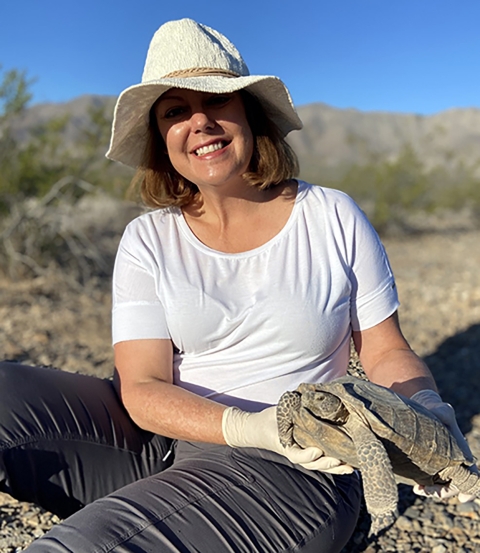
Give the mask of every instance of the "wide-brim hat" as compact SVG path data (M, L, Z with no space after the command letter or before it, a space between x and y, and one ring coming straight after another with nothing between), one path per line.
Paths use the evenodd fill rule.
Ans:
M285 137L291 130L302 129L302 122L298 116L287 88L278 77L270 76L250 75L248 68L238 50L225 36L211 28L189 19L167 22L159 28L153 37L148 51L141 83L128 88L119 95L115 108L110 146L106 156L110 159L115 160L136 168L142 164L148 137L149 113L154 103L163 93L172 88L179 88L211 93L231 93L245 88L259 100L267 115L277 126Z

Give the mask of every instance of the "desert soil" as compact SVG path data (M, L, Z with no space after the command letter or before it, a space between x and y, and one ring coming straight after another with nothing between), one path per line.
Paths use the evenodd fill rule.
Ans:
M474 453L480 458L480 270L480 231L460 232L384 239L396 278L401 301L400 317L404 333L414 349L427 361L437 380L442 394L456 409L461 428L466 433ZM75 289L65 284L62 274L56 274L28 281L0 281L0 358L13 359L26 363L55 366L64 370L106 376L112 373L112 350L110 344L110 295L108 283L96 282ZM401 486L400 516L395 525L383 535L372 540L367 539L368 518L363 512L353 537L343 553L390 551L453 553L480 551L480 501L459 505L455 498L442 503L413 496L410 488ZM57 519L48 513L29 504L17 502L0 493L0 553L20 552L34 538L42 535Z

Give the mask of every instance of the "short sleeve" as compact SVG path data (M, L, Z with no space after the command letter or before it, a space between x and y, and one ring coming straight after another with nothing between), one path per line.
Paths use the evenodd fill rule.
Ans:
M394 313L400 306L394 276L385 249L377 233L359 206L349 197L340 192L343 199L337 205L337 211L342 210L337 215L341 221L340 225L344 249L346 253L348 270L351 283L351 325L353 330L365 330L379 324Z
M166 339L170 338L167 326L163 305L157 293L158 266L152 256L152 252L148 245L148 235L142 232L141 226L133 222L127 228L122 238L117 252L113 274L112 301L112 340L113 344L123 341L139 339Z

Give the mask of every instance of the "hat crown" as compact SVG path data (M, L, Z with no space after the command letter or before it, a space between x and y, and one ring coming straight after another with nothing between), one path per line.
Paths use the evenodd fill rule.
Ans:
M249 76L249 70L238 50L226 37L217 31L207 26L186 18L181 20L167 22L159 28L153 37L148 51L142 78L142 83L154 81L182 71L201 69L208 69L231 72L239 76Z

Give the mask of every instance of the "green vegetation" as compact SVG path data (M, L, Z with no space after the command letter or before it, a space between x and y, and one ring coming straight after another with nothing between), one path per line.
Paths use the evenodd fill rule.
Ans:
M103 107L90 107L87 120L79 132L79 137L74 148L65 148L63 141L63 134L70 119L68 115L52 119L32 130L28 141L22 143L15 137L14 126L15 120L23 114L31 99L30 87L32 83L23 72L11 70L2 74L0 66L0 212L6 213L13 205L26 198L44 196L60 179L68 177L72 183L76 180L85 181L111 194L120 195L124 193L129 179L116 177L109 170L112 163L99 154L108 142L110 133L111 117ZM81 186L74 193L82 195L85 191Z
M353 166L334 172L330 169L323 171L321 167L309 172L304 178L318 184L342 190L354 198L362 207L377 230L382 234L392 229L407 231L414 231L409 222L415 217L427 216L432 214L458 212L464 209L469 209L480 223L480 178L478 174L478 167L466 167L461 163L455 163L451 159L449 166L443 166L428 170L410 145L406 144L396 159L390 160L377 155L371 155L368 163Z
M111 118L102 107L91 107L74 148L65 147L63 134L70 121L69 115L52 119L32 130L27 140L18 140L15 130L15 123L24 113L31 99L30 87L32 83L23 72L12 70L2 73L0 65L0 272L14 278L30 275L39 276L53 267L61 267L73 281L85 281L93 276L105 276L110 274L117 237L126 221L121 200L128 185L129 173L119 175L110 169L114 165L101 154L109 140ZM90 219L93 212L98 216L97 222Z

